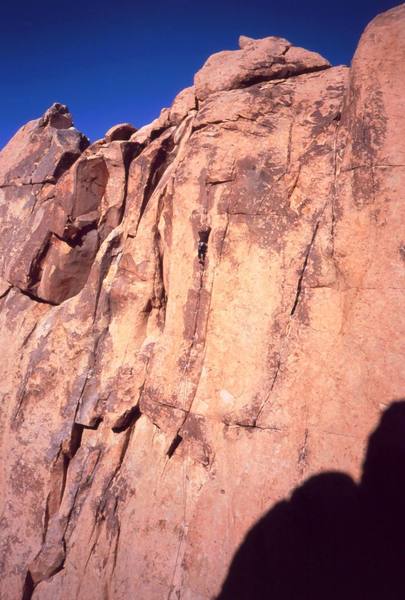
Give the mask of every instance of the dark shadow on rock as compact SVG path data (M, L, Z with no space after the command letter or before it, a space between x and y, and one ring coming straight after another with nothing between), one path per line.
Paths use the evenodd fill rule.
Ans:
M312 477L294 491L290 499L277 504L249 531L233 560L218 600L338 600L405 600L405 400L394 403L385 411L377 428L370 437L361 480L358 486L346 473L330 472Z

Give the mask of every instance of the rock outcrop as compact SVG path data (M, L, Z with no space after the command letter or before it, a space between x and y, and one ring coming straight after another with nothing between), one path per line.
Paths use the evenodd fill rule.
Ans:
M338 469L357 479L368 437L388 404L404 395L405 131L403 64L405 60L405 4L375 18L363 34L351 67L332 67L318 54L295 47L281 37L255 40L241 36L239 50L214 54L196 75L195 80L154 123L138 130L127 124L118 125L92 145L74 128L67 107L55 103L42 118L26 124L0 153L0 314L1 358L0 595L6 600L162 599L204 600L218 596L234 554L248 530L270 508L313 474Z

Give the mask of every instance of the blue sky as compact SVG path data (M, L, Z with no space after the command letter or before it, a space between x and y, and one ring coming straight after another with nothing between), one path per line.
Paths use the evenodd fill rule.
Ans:
M326 0L172 0L112 0L82 1L72 0L8 0L9 6L0 8L0 45L1 55L0 98L0 147L28 120L38 117L55 101L67 104L73 114L76 126L93 140L101 137L112 124L129 121L138 127L149 122L159 114L161 108L169 105L178 91L191 84L193 75L211 53L225 49L236 49L239 33L254 37L273 35L285 37L295 44L320 52L334 64L349 64L359 37L366 24L377 14L399 3L386 0L351 0L331 3Z

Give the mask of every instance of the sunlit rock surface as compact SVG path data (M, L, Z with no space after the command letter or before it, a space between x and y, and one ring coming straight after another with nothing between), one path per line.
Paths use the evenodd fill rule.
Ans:
M0 597L5 600L173 599L207 600L219 594L233 556L248 529L273 505L311 475L335 469L357 478L368 437L384 408L405 393L405 281L405 113L404 109L405 5L376 17L363 35L351 67L331 67L324 58L274 37L256 41L242 36L239 50L215 54L196 75L194 85L179 94L171 108L142 130L122 123L92 145L74 127L66 106L54 105L43 117L24 126L0 153L0 323L1 346Z

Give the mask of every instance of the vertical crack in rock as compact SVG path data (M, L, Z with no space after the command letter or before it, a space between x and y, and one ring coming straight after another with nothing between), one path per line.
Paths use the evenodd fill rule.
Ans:
M63 463L62 470L62 479L60 489L60 496L59 505L63 498L65 490L68 472L70 464L80 447L82 438L83 430L83 426L76 423L73 423L68 446L67 450L65 452L62 448L62 459Z
M150 301L151 307L164 310L160 322L163 333L166 307L168 299L163 276L163 254L161 246L161 236L159 230L159 224L162 213L166 187L170 176L174 177L175 170L183 157L185 144L192 134L194 115L188 113L174 133L164 140L162 145L149 168L148 182L144 194L136 229L137 231L144 213L152 197L158 195L157 200L158 204L154 229L154 248L156 269L154 274L153 289L153 296ZM138 405L141 401L148 377L150 359L149 357L144 379L139 395ZM200 261L199 286L199 293L203 286L203 274L205 266ZM153 168L157 166L157 173L153 177ZM197 320L194 329L193 341L198 324ZM191 351L189 350L187 362L188 364ZM208 243L209 231L207 237L206 243Z
M115 538L115 542L113 552L113 561L111 573L113 575L115 571L117 563L118 555L118 551L121 533L121 526L118 514L119 499L117 497L113 509L113 514L115 521L116 533Z
M31 600L33 594L35 589L35 587L31 574L29 570L27 570L26 576L24 581L21 600Z
M59 162L56 166L53 177L55 182L59 180L65 172L69 170L80 157L80 154L69 152L65 152L61 157ZM81 147L82 152L87 148L87 143Z
M129 176L130 168L132 161L141 153L144 148L142 145L138 146L134 144L129 144L129 146L125 147L123 151L123 159L125 176L124 185L123 199L119 214L118 225L121 224L126 212L128 193Z
M215 268L217 268L219 265L222 259L223 254L226 240L230 226L230 217L229 208L226 212L226 223L225 227L221 241L218 259L218 262Z
M13 417L14 417L12 426L15 427L17 422L24 418L22 411L24 402L26 395L26 391L28 382L32 374L30 364L26 371L22 381L18 389L16 397L16 406Z
M112 426L112 431L116 433L121 433L133 428L133 427L142 415L141 407L141 403L151 363L152 354L150 352L147 357L143 375L143 380L138 389L137 398L135 404L126 410L116 418ZM149 306L148 313L150 313L152 306L152 301L147 302Z
M143 194L143 197L139 212L138 222L135 230L137 230L147 207L150 199L157 188L160 181L175 157L173 136L170 136L163 140L149 168L149 172L148 177Z
M302 475L306 467L308 454L308 441L309 431L306 427L304 434L304 439L302 444L299 450L298 455L297 463Z
M105 506L105 497L107 493L111 487L114 481L119 474L123 463L134 431L134 427L132 426L125 430L123 438L122 446L119 457L118 462L114 470L105 487L101 500L99 504L99 509L102 511Z
M339 113L337 118L335 118L336 124L334 140L333 157L333 172L332 194L331 203L331 228L332 260L335 261L335 239L336 217L336 210L337 188L338 164L338 138L340 130L340 125L341 113Z
M21 290L35 300L39 300L32 291L32 290L39 282L41 278L43 269L43 265L46 257L50 248L52 240L52 233L50 230L44 239L42 244L37 253L33 259L30 266L28 274L28 285L26 290Z
M34 333L37 327L38 323L36 321L33 326L23 340L21 347L21 349L24 349L27 345L29 341Z
M101 532L100 525L107 517L107 512L113 520L116 526L115 542L113 552L113 566L112 573L115 570L121 529L118 514L118 510L119 498L113 490L113 486L118 477L128 449L134 430L134 421L124 432L120 454L116 465L113 471L100 495L100 499L96 508L93 527L89 539L91 540L96 532L95 539L90 549L85 565L85 571L90 560L98 541ZM110 500L113 500L113 507L109 506Z
M188 349L183 372L183 376L181 380L180 385L184 382L184 377L189 370L191 361L192 354L196 344L198 327L199 326L201 306L201 298L204 287L204 278L206 267L206 263L205 259L208 246L208 241L210 233L210 228L204 235L205 243L203 256L203 260L201 260L198 255L199 269L199 283L197 291L197 296L196 307L194 313L193 330L192 328L191 342ZM190 415L195 396L198 388L198 381L195 383L195 389L189 405L185 411L185 415L169 448L167 454L170 459L172 457L183 439L180 433ZM204 338L204 347L201 351L204 356L205 348L205 335ZM201 376L202 364L198 376L198 380L199 380ZM208 320L209 309L209 305L206 316ZM198 252L200 255L200 248L198 248ZM211 302L211 292L209 297Z
M298 280L296 293L293 305L291 310L290 315L293 316L296 310L300 297L302 288L302 284L305 273L307 266L311 250L315 241L316 235L321 221L317 221L317 222L312 235L311 240L306 250L304 261L302 268L300 272Z
M153 297L151 300L151 306L159 311L159 324L163 330L166 319L166 308L168 299L164 281L164 266L163 261L164 259L161 235L159 231L159 224L163 209L164 194L159 196L156 221L154 233L154 240L155 268L153 282Z
M281 354L279 354L278 357L274 375L270 386L270 390L259 408L258 412L253 421L253 427L258 427L257 424L265 406L269 400L274 388L276 384L277 379L280 372L281 364Z
M168 457L171 458L180 444L183 438L180 434L184 428L192 412L193 405L198 389L204 362L206 346L206 335L211 307L212 297L216 270L220 264L223 253L225 241L230 225L230 216L229 205L226 211L227 219L221 242L217 264L214 265L209 295L204 331L203 347L201 351L201 363L198 374L197 380L195 383L194 392L187 408L184 412L184 417L171 444L167 453ZM196 308L194 315L194 319L192 339L185 364L183 375L188 370L192 353L196 343L197 333L200 318L201 300L201 296L204 289L204 277L206 269L206 256L208 249L209 238L211 233L211 227L206 227L198 232L198 259L200 268L199 275L199 284ZM203 463L206 467L211 463L208 456ZM233 176L229 181L234 180Z
M93 325L95 324L97 317L99 305L100 298L103 287L104 281L106 278L113 261L114 257L114 250L118 248L120 243L120 236L118 235L113 237L108 241L108 245L101 260L100 267L100 272L98 278L93 313Z
M68 498L68 511L60 512L62 505L62 497L59 504L59 508L52 516L52 520L48 517L47 530L40 551L29 566L27 577L27 589L33 591L40 582L51 579L56 574L64 569L67 549L66 546L66 536L71 523L72 516L77 508L78 498L91 481L99 463L101 455L101 450L96 448L96 459L88 476L83 481L83 474L80 474L80 478L70 489L71 499ZM67 473L74 458L80 446L83 427L75 428L74 434L71 440L72 445L71 452L64 465L65 472L63 486L63 497L65 489L67 477Z
M169 459L173 456L179 446L183 440L183 438L177 433L173 440L172 441L167 451L167 455Z
M155 188L172 159L168 160L168 156L174 148L170 137L159 151L152 165L146 190L142 205L140 219ZM101 260L97 282L93 314L93 326L95 326L98 314L100 297L103 289L103 284L109 270L114 257L113 252L120 242L120 236L118 235L109 240L108 245ZM109 322L103 328L95 337L93 351L92 349L88 370L89 376L86 377L80 396L77 410L77 414L80 412L87 387L98 362L99 361L98 350L109 328ZM117 432L124 431L139 418L140 414L139 407L136 406L125 412L117 422L113 429ZM125 171L125 181L124 200L121 209L121 213L120 222L124 214L127 196L129 167L132 161L137 154L138 148L130 148L126 152L124 157ZM164 286L156 302L161 303L163 307L166 300ZM163 268L160 255L158 258L158 268L162 271ZM98 410L96 405L93 410Z
M114 426L112 428L113 433L121 433L133 426L140 417L141 416L141 412L138 404L137 404L123 413L116 421Z

